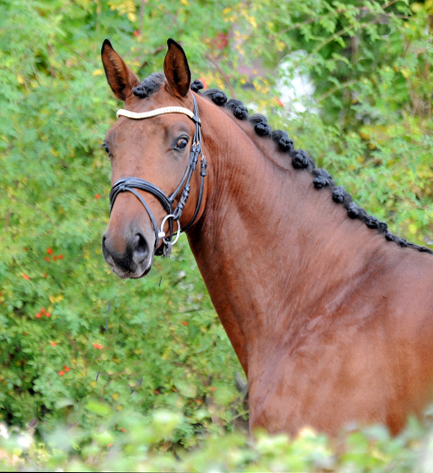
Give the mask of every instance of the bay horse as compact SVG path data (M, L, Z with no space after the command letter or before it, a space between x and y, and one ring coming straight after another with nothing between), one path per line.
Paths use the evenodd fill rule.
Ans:
M394 435L404 427L408 414L420 415L431 397L433 374L433 254L430 249L412 244L389 233L387 226L356 205L343 187L336 186L328 172L316 168L313 160L303 150L297 150L285 132L271 129L263 115L250 115L243 104L214 89L202 92L200 82L192 81L187 59L181 46L169 38L163 73L156 73L141 82L106 39L100 53L108 82L116 97L124 102L125 108L118 111L118 120L107 132L104 145L112 164L111 217L102 241L105 260L121 278L140 278L150 271L155 254L168 254L181 229L186 230L187 238L215 308L249 381L250 428L262 427L269 431L294 435L304 424L333 435L348 423L385 423Z

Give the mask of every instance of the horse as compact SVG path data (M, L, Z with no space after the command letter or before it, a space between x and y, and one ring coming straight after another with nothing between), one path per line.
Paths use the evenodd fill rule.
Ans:
M271 433L284 432L293 436L305 425L335 436L346 425L384 423L394 435L403 429L409 414L420 416L431 397L433 374L433 251L393 235L384 224L356 205L342 186L336 186L327 171L316 167L313 159L295 146L285 132L271 129L264 115L250 115L243 104L214 89L205 91L198 81L193 82L185 53L180 45L169 38L162 73L155 73L141 82L106 39L100 52L109 87L126 108L118 110L118 119L106 134L104 145L112 164L111 216L102 243L105 260L121 278L141 278L149 272L155 255L167 255L183 229L215 308L248 380L251 431L259 427Z

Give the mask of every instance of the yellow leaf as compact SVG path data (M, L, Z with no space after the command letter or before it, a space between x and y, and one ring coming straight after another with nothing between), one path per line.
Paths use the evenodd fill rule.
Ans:
M21 75L17 75L17 81L22 85L24 85L25 82L23 77Z
M416 224L413 223L409 225L409 232L413 235L415 235L416 234L418 229Z
M100 75L103 74L104 70L103 72L103 69L97 69L91 74L94 76Z
M232 9L229 7L227 7L223 9L223 13L224 15L229 13L229 11L230 13Z
M113 393L112 396L113 400L116 401L118 400L119 396L119 394L117 393Z
M189 4L188 0L181 0L181 3L186 6L189 6Z
M136 21L136 17L135 13L130 12L128 13L127 14L128 19L132 22L135 22Z

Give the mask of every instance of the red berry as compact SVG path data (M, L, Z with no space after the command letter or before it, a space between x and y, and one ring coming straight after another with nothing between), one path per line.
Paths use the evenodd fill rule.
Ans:
M48 249L46 250L49 255L51 255L53 252L54 251L50 248L46 248Z
M48 262L50 261L50 258L46 256L46 257L43 258Z
M55 347L56 346L56 342L50 342L51 346Z
M188 326L188 322L184 321L180 322L183 324L181 325Z
M23 274L22 277L26 280L30 280L29 276L25 274Z
M93 347L99 350L101 350L103 348L102 345L99 344L99 343L95 343L94 342Z
M62 370L57 373L61 376L63 376L65 373L65 371Z
M62 259L65 257L61 254L57 256L58 259Z
M133 36L135 37L139 36L139 32L140 31L136 30L133 32Z
M35 316L37 318L39 318L43 315L41 313L37 313Z
M94 198L96 199L100 199L101 195L99 194L95 194Z
M70 368L66 365L64 365L64 370L65 372L69 372L70 370Z
M45 316L49 318L50 316L51 318L51 315L48 311L47 313L46 311Z

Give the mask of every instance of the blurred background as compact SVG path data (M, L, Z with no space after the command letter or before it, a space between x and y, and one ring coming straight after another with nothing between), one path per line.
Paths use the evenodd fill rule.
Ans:
M286 130L297 148L304 149L353 195L355 201L389 225L392 232L424 246L433 247L433 169L432 144L433 0L414 2L406 0L375 1L287 0L176 0L1 0L0 5L0 417L0 461L12 468L25 462L57 468L74 458L77 465L95 467L111 453L108 465L131 468L145 461L156 461L154 468L202 468L239 469L284 457L284 468L336 467L348 460L385 465L421 432L415 426L397 449L382 428L354 439L360 454L349 460L334 453L322 436L307 431L296 448L286 439L263 440L262 451L247 449L248 406L241 388L246 379L214 311L184 236L169 260L158 259L146 279L122 281L110 271L102 258L100 240L109 218L110 163L100 146L121 105L111 94L100 61L100 46L107 37L140 79L162 69L167 37L177 40L185 49L193 78L245 102L250 111L264 113L272 127ZM194 465L179 463L184 456L211 438L219 438ZM302 449L306 464L290 463ZM413 444L406 461L419 456ZM381 452L371 461L371 444Z

